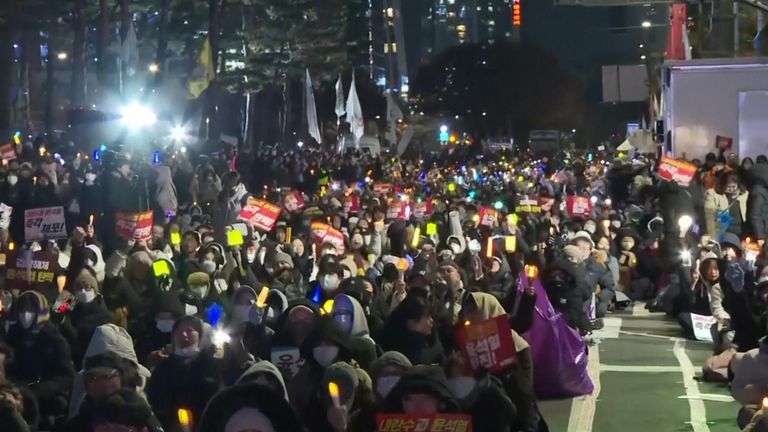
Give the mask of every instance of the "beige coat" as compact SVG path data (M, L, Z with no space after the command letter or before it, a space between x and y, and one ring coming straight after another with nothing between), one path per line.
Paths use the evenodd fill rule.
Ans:
M705 224L705 233L713 238L717 238L718 230L718 214L729 209L729 204L728 199L725 195L717 193L713 187L705 191L704 196ZM747 221L747 204L749 193L744 191L735 199L739 202L732 205L738 205L741 215L742 221Z

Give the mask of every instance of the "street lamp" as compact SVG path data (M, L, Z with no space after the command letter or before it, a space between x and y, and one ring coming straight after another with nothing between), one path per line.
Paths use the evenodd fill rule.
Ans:
M647 56L646 58L646 55L642 54L644 55L641 55L640 59L642 60L646 60Z
M154 73L152 74L159 72L160 68L158 64L154 63L153 63L148 66L148 68L149 72Z
M650 21L646 20L642 22L641 26L644 28L649 28L653 25L652 24Z
M62 61L67 59L68 56L66 52L61 52L57 54L57 58Z
M138 129L144 127L153 125L157 120L156 114L152 110L145 106L140 105L137 103L133 103L133 104L126 106L121 113L123 123L128 127L134 129Z

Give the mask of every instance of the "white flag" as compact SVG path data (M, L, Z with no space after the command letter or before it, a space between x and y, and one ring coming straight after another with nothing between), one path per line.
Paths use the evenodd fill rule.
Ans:
M397 122L403 118L403 113L395 100L391 92L386 92L387 112L387 126L386 139L394 147L397 143Z
M337 82L335 87L336 93L336 101L335 112L337 117L341 117L346 113L345 108L344 95L342 79L341 74L339 74Z
M355 78L353 73L351 86L346 105L346 122L350 124L350 131L354 139L355 145L358 146L361 138L364 134L364 119L359 99L356 90Z
M129 21L129 25L124 39L121 45L119 55L121 61L126 67L126 72L129 76L133 76L136 72L139 60L139 55L136 36L132 21Z
M307 120L309 135L319 144L323 143L319 128L316 109L313 87L309 71L307 67L306 74L305 97Z

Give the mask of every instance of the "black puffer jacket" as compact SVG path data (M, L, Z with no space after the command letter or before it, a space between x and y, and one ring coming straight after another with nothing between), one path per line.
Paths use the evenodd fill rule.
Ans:
M575 265L568 260L560 259L548 265L542 278L542 282L554 309L561 313L568 324L572 327L585 332L590 329L590 324L584 309L584 302L588 300L591 291L584 282L583 272L579 272Z
M762 165L756 165L750 172L751 187L748 200L748 215L750 231L755 238L759 240L766 240L768 237L768 166Z

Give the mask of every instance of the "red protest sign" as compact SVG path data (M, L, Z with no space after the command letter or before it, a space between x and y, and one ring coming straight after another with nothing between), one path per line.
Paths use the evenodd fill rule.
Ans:
M479 224L484 226L491 227L498 225L499 212L489 207L482 206L479 211Z
M386 219L390 220L399 219L408 220L410 212L410 208L407 203L399 201L394 201L389 204L387 211Z
M731 149L733 145L733 139L732 137L722 136L718 135L716 138L716 147L719 149L726 150L726 151Z
M119 236L128 240L149 240L152 234L153 218L153 210L137 213L128 213L118 212L116 216L116 222L115 227L116 231Z
M374 193L377 194L381 195L385 195L390 193L392 189L391 184L387 183L378 183L374 184Z
M377 432L472 432L472 420L471 416L463 414L438 413L433 415L383 414L377 414L376 418Z
M284 197L284 207L288 212L295 213L302 211L305 207L305 201L302 195L299 191L293 190Z
M413 204L413 211L412 213L415 218L420 219L424 219L428 218L432 215L433 211L432 206L432 201L424 201L422 202L417 202Z
M664 156L661 160L658 169L658 174L663 180L675 182L682 186L688 186L694 175L696 174L697 170L696 166L688 162L678 160Z
M589 217L592 211L592 204L590 198L586 197L578 196L567 196L567 209L568 213L572 216Z
M547 197L539 197L538 201L541 211L547 212L551 210L554 205L555 201L555 198Z
M249 198L246 205L242 209L237 219L251 224L256 228L265 231L271 231L276 223L281 211L280 207L274 204L264 200L255 198Z
M344 234L329 225L321 222L313 222L311 225L311 234L316 244L329 243L335 247L338 253L343 253L345 249Z
M470 369L474 370L487 369L494 373L500 372L515 361L516 353L507 314L482 322L462 325L457 330L455 335L457 343L461 350Z
M359 211L359 197L355 194L348 194L343 197L343 209L346 214L357 214Z
M17 157L14 145L10 143L0 146L0 159L5 160L13 160L17 158Z

